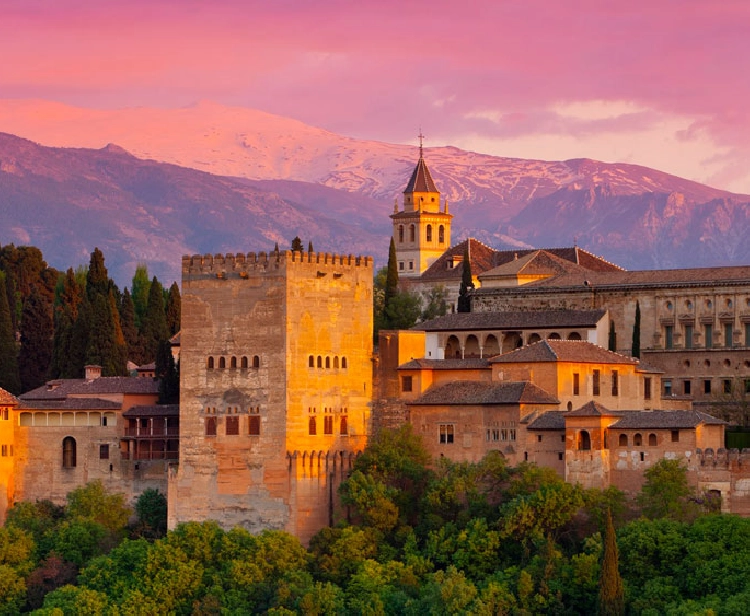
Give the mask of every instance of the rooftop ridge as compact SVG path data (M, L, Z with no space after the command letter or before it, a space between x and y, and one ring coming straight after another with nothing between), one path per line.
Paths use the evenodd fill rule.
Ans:
M240 277L244 277L250 272L267 271L277 269L281 266L288 267L294 264L315 264L321 267L347 266L352 267L372 267L373 260L371 256L358 256L324 252L289 251L272 251L267 252L227 253L183 255L182 260L182 275L197 274L210 274L220 278L228 274L236 274Z

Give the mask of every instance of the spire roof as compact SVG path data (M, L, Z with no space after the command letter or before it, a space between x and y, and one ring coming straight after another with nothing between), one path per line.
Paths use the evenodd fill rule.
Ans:
M420 157L404 192L404 194L416 192L433 192L437 193L438 191L425 162L422 155L422 150L420 145Z

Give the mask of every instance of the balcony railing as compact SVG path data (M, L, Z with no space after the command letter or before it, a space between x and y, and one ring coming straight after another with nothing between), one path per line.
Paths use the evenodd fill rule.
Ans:
M131 458L129 452L125 451L121 453L121 460L132 460L136 461L141 460L177 460L179 457L179 451L165 451L145 452L137 453Z
M167 427L157 426L152 428L126 427L124 429L124 436L129 437L136 437L143 438L171 436L179 436L179 427L175 427L171 426Z

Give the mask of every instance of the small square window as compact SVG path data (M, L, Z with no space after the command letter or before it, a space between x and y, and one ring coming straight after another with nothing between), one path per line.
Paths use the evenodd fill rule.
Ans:
M679 430L672 430L671 433L671 442L679 442Z
M107 444L103 444L99 446L99 458L102 459L109 459L109 445Z
M439 424L439 440L440 444L452 444L454 441L454 428L453 424Z
M540 443L542 442L542 435L537 435L537 442Z
M731 394L732 392L732 383L731 379L725 379L722 381L723 387L723 393L726 394Z
M563 460L563 456L564 456L563 452L558 452L558 460L561 461Z
M413 385L412 376L402 376L401 381L401 388L402 392L412 392Z

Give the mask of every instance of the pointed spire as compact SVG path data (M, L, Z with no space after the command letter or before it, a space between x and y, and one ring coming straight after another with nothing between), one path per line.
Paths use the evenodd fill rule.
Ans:
M447 214L449 213L449 205L447 197L446 196L445 202L444 213Z
M398 213L399 203L398 204L398 199L397 196L394 200L394 214Z

